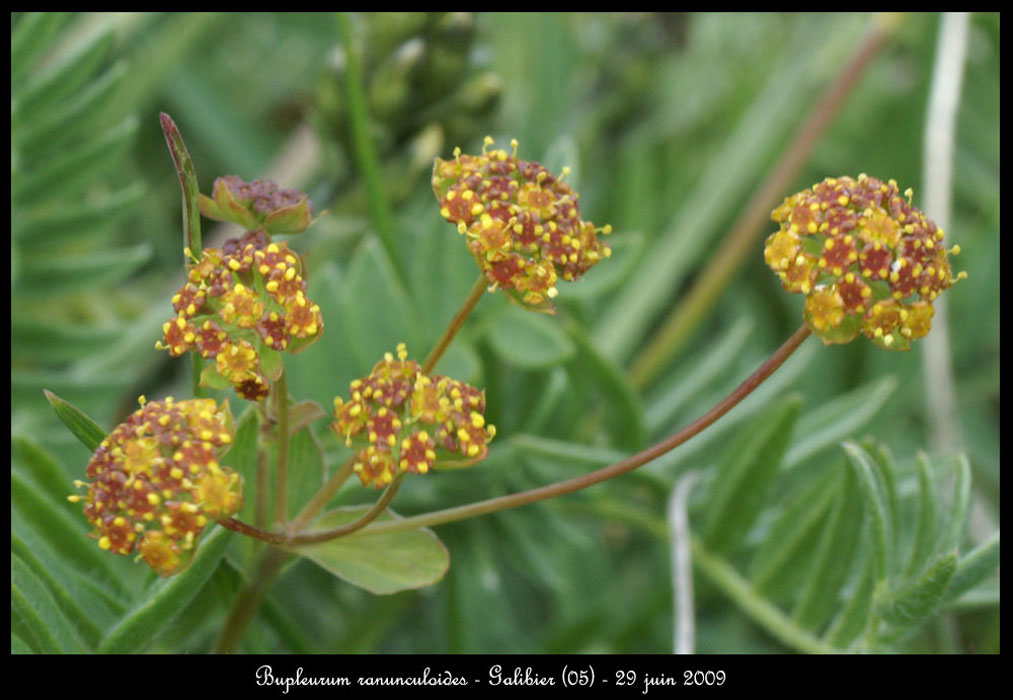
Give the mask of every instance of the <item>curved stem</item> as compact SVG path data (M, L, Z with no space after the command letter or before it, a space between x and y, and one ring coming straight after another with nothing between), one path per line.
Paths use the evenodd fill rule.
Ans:
M288 496L288 472L289 442L288 399L287 384L284 369L274 384L276 407L276 413L278 420L277 428L279 433L276 477L275 522L284 524L287 520Z
M438 362L457 333L488 287L488 282L484 275L480 275L473 285L461 307L453 318L441 337L422 364L421 370L423 374L429 374Z
M240 520L231 517L217 518L217 522L224 527L233 531L256 539L262 541L277 545L285 544L288 540L288 535L269 532Z
M287 547L321 542L333 539L349 534L365 527L378 517L392 500L396 494L404 477L407 472L400 472L387 487L382 495L370 509L355 521L327 530L303 534L291 535L286 542Z
M899 19L895 16L877 16L862 42L834 80L824 91L792 138L789 146L742 211L723 241L682 301L638 354L630 368L630 379L634 386L641 388L649 384L689 339L739 266L745 255L750 254L772 207L781 201L785 189L796 176L856 85L867 67L885 44Z
M769 358L748 378L705 414L666 439L638 453L609 466L578 477L522 492L399 520L374 524L363 530L364 534L401 531L442 524L529 504L583 489L633 470L659 457L684 443L718 420L753 391L786 361L811 333L807 325L803 325Z

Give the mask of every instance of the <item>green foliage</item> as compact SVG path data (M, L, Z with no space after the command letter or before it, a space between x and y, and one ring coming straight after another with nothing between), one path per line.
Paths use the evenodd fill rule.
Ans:
M613 225L613 255L577 283L559 286L557 317L521 316L500 294L485 295L436 370L486 389L488 420L500 429L488 460L473 468L406 479L393 507L402 515L420 513L537 487L616 462L688 423L737 386L801 320L801 309L762 265L762 235L704 321L650 385L636 390L626 379L627 368L695 279L825 86L860 41L869 17L828 15L351 14L352 47L361 62L366 122L353 128L342 48L333 16L278 13L138 15L17 13L12 18L12 652L77 651L208 652L264 544L210 528L190 569L176 578L155 582L146 566L98 550L79 507L66 501L96 441L136 404L137 394L189 396L190 366L153 349L181 281L180 192L156 118L163 109L179 120L205 193L214 176L231 172L304 188L325 218L290 245L304 255L309 297L320 303L326 329L319 342L285 361L290 394L325 408L400 340L420 360L439 336L475 280L476 269L458 234L436 213L428 180L433 156L478 149L483 134L519 138L523 155L555 169L569 164L585 217ZM238 649L245 652L654 652L671 650L669 530L662 517L671 486L689 468L703 475L691 505L699 652L853 651L998 651L999 645L999 33L997 16L975 15L956 138L953 219L946 233L965 250L954 262L970 276L949 293L953 363L965 457L942 456L933 447L919 351L886 356L861 339L843 348L809 341L747 401L683 447L618 480L545 503L439 527L438 537L419 529L370 547L369 536L336 540L284 567ZM837 173L894 177L920 201L922 131L939 17L912 14L873 60L797 176L792 191ZM289 511L295 514L324 475L335 472L349 452L312 411L297 425L293 406ZM224 462L244 475L246 522L255 522L258 440L270 445L271 421L232 397L238 435ZM350 519L376 498L352 478L329 504ZM361 147L372 148L385 214L362 178ZM68 432L46 405L43 388L58 394L57 413L74 427ZM398 567L377 554L387 548L407 556ZM206 245L219 245L226 234L206 225ZM376 232L387 224L394 246L383 247ZM430 585L376 597L359 586L385 591ZM956 644L939 630L959 630Z

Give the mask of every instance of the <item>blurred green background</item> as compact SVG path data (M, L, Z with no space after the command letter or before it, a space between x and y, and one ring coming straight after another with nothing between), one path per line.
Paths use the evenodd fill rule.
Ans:
M702 322L640 387L627 378L631 364L680 302L818 98L860 45L874 19L868 15L550 14L364 14L350 16L352 43L344 46L334 16L309 14L12 14L12 157L11 318L12 548L55 572L48 589L63 616L89 615L99 632L117 619L116 602L99 595L92 563L77 561L76 548L95 548L80 510L59 499L83 473L89 453L56 421L41 392L49 388L110 428L136 407L136 397L188 396L189 363L153 349L183 275L179 185L156 117L170 113L186 140L205 193L219 174L269 178L306 191L325 218L290 244L306 256L311 297L322 306L327 328L319 344L288 360L290 393L325 407L401 340L420 359L439 336L475 279L476 269L454 229L440 218L428 183L433 157L480 149L483 136L520 140L519 155L558 171L567 164L586 219L613 225L614 256L560 291L556 318L519 313L498 294L484 297L438 370L487 389L488 419L500 429L489 460L472 469L407 480L393 505L400 514L413 514L508 493L577 475L634 452L688 423L741 381L800 324L802 299L785 294L761 258L769 223ZM895 559L914 559L922 527L947 529L945 514L962 508L959 460L935 447L921 350L887 354L861 338L846 346L823 347L812 338L766 386L711 431L631 476L561 499L437 528L452 557L451 570L439 585L389 596L371 596L303 560L281 577L241 647L242 651L501 652L664 652L672 649L673 603L665 504L674 483L690 468L700 475L690 506L691 525L713 554L751 583L751 599L781 609L786 621L815 638L839 642L848 600L860 596L875 547L875 512L838 443L867 437L888 495ZM963 554L994 538L997 565L999 502L999 17L974 14L958 114L949 241L964 248L954 265L970 274L948 294L950 340L956 401L952 424L970 468L969 523L953 541ZM940 17L922 14L905 17L866 70L782 197L829 176L864 172L922 192L924 124ZM900 625L884 612L878 651L991 652L999 650L999 576L990 571L960 595L941 600L921 618ZM773 652L808 649L771 630L743 600L730 599L711 571L696 571L696 650L703 652ZM241 576L239 558L229 555L188 607L144 648L172 652L210 650ZM143 566L116 560L105 574L122 582L121 609L135 605L150 584ZM750 518L726 529L721 515L743 510L730 483L747 472L763 486ZM369 120L359 131L348 101L349 48L361 67ZM820 562L848 528L855 531L840 571L829 572ZM315 428L329 466L341 463L345 450L320 421ZM380 174L371 187L356 148L367 142ZM755 446L777 470L761 478L744 455ZM788 543L786 512L814 544ZM236 233L205 222L205 247ZM40 522L48 507L68 526L57 534ZM341 492L342 502L362 502L371 496L358 487ZM921 506L930 490L938 517L927 525ZM245 402L229 397L238 417Z

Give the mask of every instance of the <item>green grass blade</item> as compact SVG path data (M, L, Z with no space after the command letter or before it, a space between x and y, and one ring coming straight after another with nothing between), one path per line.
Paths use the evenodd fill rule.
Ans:
M36 650L45 653L79 653L85 650L85 646L71 623L61 609L46 586L16 554L11 555L11 593L12 625L18 619L18 631L25 631L30 634Z
M123 617L117 625L106 634L98 649L101 653L136 653L142 651L157 634L170 624L200 590L214 572L224 554L232 532L216 525L202 540L190 566L182 573L160 581L150 589L145 599Z
M73 93L90 80L112 47L115 37L111 30L97 36L60 59L42 73L32 76L25 84L12 107L12 119L38 117L39 113L48 108L55 108L57 103Z

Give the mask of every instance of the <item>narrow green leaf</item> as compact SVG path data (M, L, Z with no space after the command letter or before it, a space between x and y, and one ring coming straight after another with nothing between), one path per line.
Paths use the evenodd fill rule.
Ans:
M390 264L374 239L366 239L359 248L348 269L340 295L344 318L340 326L335 331L343 336L343 341L356 359L361 374L368 372L383 356L384 352L392 351L399 341L406 342L412 356L420 355L418 313Z
M32 66L35 59L50 45L50 41L56 34L71 14L66 12L32 12L24 15L12 29L11 44L11 74L12 83L19 82Z
M685 409L687 403L703 389L714 385L717 378L733 373L745 344L750 337L754 322L747 315L737 322L717 339L703 348L699 354L687 360L686 367L675 372L671 379L665 381L659 390L650 392L645 416L649 431L653 434L667 427L678 414Z
M24 627L32 634L35 650L46 653L57 653L62 652L79 653L85 650L85 646L46 586L15 553L11 555L11 595L12 617L16 614L21 619Z
M803 573L808 570L806 552L807 547L814 550L824 521L835 500L841 498L842 476L837 470L828 469L817 479L791 494L783 501L792 505L783 510L763 539L757 552L750 562L750 577L756 590L770 595L784 588L790 588L792 593L801 588Z
M998 529L991 537L959 560L958 565L945 596L944 602L956 601L962 595L998 570L1000 562L1000 534Z
M64 615L75 627L81 638L87 642L88 646L93 647L97 644L101 636L101 631L94 621L87 615L71 594L35 556L19 537L11 532L11 543L12 567L15 556L43 583Z
M107 229L116 224L139 205L147 191L144 183L136 182L114 193L79 204L63 204L59 207L45 207L38 209L26 209L12 228L20 243L27 247L58 244L90 234L99 228Z
M918 519L910 556L905 573L905 578L911 578L919 573L935 550L937 533L937 496L932 468L926 455L918 454Z
M846 648L862 635L869 625L872 619L873 603L876 584L876 562L872 559L868 559L863 573L856 587L849 597L847 605L826 635L826 640L835 647Z
M147 597L123 617L119 623L106 634L98 649L101 653L135 653L143 650L148 643L173 621L199 591L214 572L223 556L232 532L216 525L202 540L190 566L180 574L160 581L149 589Z
M177 125L167 113L160 113L160 121L166 142L175 166L180 183L182 196L183 234L183 247L189 249L193 255L199 256L202 249L200 214L198 200L200 193L194 165Z
M886 641L895 638L924 620L936 610L942 601L948 586L957 568L957 556L955 552L938 556L918 580L892 593L880 604L879 608L883 621L893 628L892 633L888 633L883 636Z
M805 463L809 458L825 449L836 445L842 440L853 434L875 416L898 386L898 380L892 376L887 376L857 388L812 410L808 410L800 419L796 432L798 436L785 458L786 468L791 468Z
M27 153L32 153L34 157L41 157L54 150L59 149L81 137L87 138L86 133L98 117L103 116L111 102L116 99L116 93L121 87L128 68L125 63L119 62L90 83L74 102L62 109L46 112L44 117L26 126L17 136L18 145Z
M449 553L434 533L427 529L373 535L353 535L298 548L292 551L313 561L336 576L375 594L385 594L432 585L441 579L449 567ZM352 507L327 513L316 525L321 529L332 528L354 520L367 511L369 507ZM376 520L380 522L399 518L388 509Z
M571 323L566 325L568 334L578 348L576 360L568 365L573 383L582 385L581 379L590 380L596 387L595 393L600 395L607 403L608 409L607 416L614 424L615 444L621 448L634 449L640 447L646 441L646 429L643 406L631 387L624 374L613 362L603 356L591 343L582 329L575 323Z
M97 423L73 405L47 390L43 392L57 416L76 438L90 451L94 451L105 438L107 434Z
M150 245L143 244L129 248L107 250L83 256L67 256L59 258L49 258L23 263L16 293L38 297L69 294L80 290L114 285L130 277L150 259L153 251Z
M874 557L877 564L877 582L884 582L888 576L891 553L889 531L884 497L871 459L863 449L855 443L845 442L842 446L853 470L854 470L863 493L865 504L864 510L870 520L872 533Z
M568 388L568 378L566 372L561 368L557 367L550 372L547 384L538 401L526 418L521 429L530 433L537 433L542 430L555 412Z
M111 555L99 549L92 540L86 538L88 525L82 514L80 521L72 520L68 514L58 508L33 485L16 473L11 473L11 497L13 509L59 554L83 571L101 576L106 583L122 594L125 590L112 570Z
M23 357L39 364L50 363L67 364L83 356L98 353L116 342L122 333L122 329L113 327L85 326L70 325L66 321L42 319L32 316L11 318L11 349L13 358Z
M953 498L950 508L950 518L946 524L940 547L941 551L948 551L959 548L962 543L972 499L972 482L970 465L965 455L960 455L955 468L956 476L953 492Z
M29 119L36 116L44 109L52 107L87 83L92 77L112 46L114 39L114 32L110 30L94 37L90 42L83 43L79 48L63 57L43 72L33 76L27 81L12 110L17 112L17 116L24 119Z
M323 485L326 478L326 468L322 449L311 429L308 427L293 435L289 444L289 513L297 513Z
M898 539L900 535L900 504L896 481L896 474L897 470L894 458L887 447L870 439L866 439L861 443L868 454L872 459L877 486L885 507L888 542L891 554L890 561L891 567L890 576L900 575L903 567L902 557L893 555L899 551Z
M69 477L49 452L39 445L24 437L14 436L11 441L14 465L19 466L44 491L57 502L72 506L65 498L74 491Z
M844 483L835 509L822 536L819 550L807 584L794 608L793 619L802 627L814 632L829 620L839 605L839 594L852 572L852 563L862 536L863 514L862 493L852 470L845 471Z
M251 404L235 422L235 434L230 449L222 458L222 464L231 468L240 475L243 485L243 506L238 517L246 522L252 522L255 508L255 498L259 424L257 407Z
M729 446L717 468L707 503L707 518L703 533L703 540L712 551L720 553L734 552L741 544L765 503L767 492L779 469L801 406L801 398L791 397L771 406L767 412L752 421Z
M13 631L11 633L11 654L32 654L36 652L19 636Z
M540 369L552 367L572 357L576 351L574 344L558 326L556 321L541 314L529 312L514 306L507 306L495 318L490 320L486 334L492 348L504 361L512 365L528 369Z
M100 135L63 152L16 179L13 186L13 198L19 202L29 202L41 198L63 195L80 185L92 182L106 169L117 163L132 143L137 129L137 120L131 116L120 123L107 129Z

